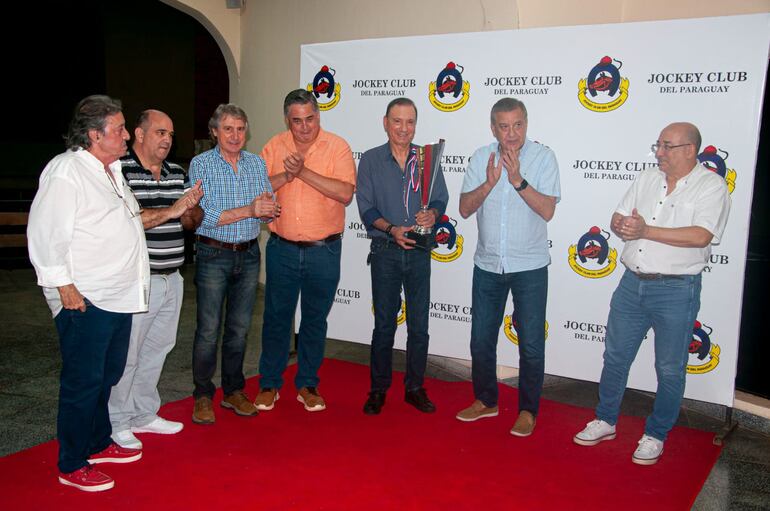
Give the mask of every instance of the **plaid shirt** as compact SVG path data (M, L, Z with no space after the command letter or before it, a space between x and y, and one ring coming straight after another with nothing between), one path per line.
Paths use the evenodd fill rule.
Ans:
M191 186L201 179L204 195L199 204L204 212L204 218L196 233L222 242L239 243L251 241L259 236L261 219L247 218L227 225L217 226L222 212L228 210L245 206L252 202L254 198L265 192L272 192L264 161L260 156L242 150L238 163L238 173L234 172L232 168L221 155L218 146L193 158L189 174Z

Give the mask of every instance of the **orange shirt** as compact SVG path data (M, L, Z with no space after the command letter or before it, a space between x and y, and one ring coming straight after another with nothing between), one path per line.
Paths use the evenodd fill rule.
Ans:
M284 238L295 241L314 241L321 240L331 235L343 232L345 223L345 207L342 203L327 197L300 179L295 179L280 188L276 193L277 199L281 206L281 216L268 224L271 231ZM320 129L319 135L305 155L305 167L321 175L355 185L356 181L356 170L350 147L343 138ZM269 177L285 171L283 161L291 153L297 151L291 132L287 130L271 138L260 153L266 163Z

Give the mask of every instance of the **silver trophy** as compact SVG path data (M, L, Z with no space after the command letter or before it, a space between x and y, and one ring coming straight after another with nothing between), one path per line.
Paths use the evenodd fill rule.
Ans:
M420 211L428 211L436 174L439 169L445 143L444 139L440 139L437 144L431 144L417 148L418 183L420 183L421 191L421 206ZM432 227L424 227L416 224L413 230L406 233L406 236L416 242L416 247L431 251L436 245Z

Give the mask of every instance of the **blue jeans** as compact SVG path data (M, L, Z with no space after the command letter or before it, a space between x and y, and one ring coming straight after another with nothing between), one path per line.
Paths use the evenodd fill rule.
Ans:
M516 331L519 341L519 411L526 410L537 416L544 377L545 343L545 318L547 298L548 276L547 266L535 270L498 274L487 272L474 265L472 297L472 318L471 339L472 375L475 397L488 407L497 406L498 392L496 375L497 355L497 342L508 294L510 290L517 319Z
M327 317L333 303L340 276L341 239L317 247L301 247L272 237L267 241L265 304L262 335L262 350L260 360L261 388L281 388L283 384L283 373L287 366L290 345L292 320L299 300L301 309L301 320L298 339L298 369L295 379L296 388L318 386L319 380L317 373L323 360L327 328Z
M110 312L100 309L86 300L86 311L62 309L54 319L59 336L62 359L57 425L57 438L59 442L58 468L63 473L69 473L87 465L88 456L102 451L112 443L108 404L111 388L120 380L125 365L131 328L131 314Z
M428 351L429 337L428 331L429 315L431 260L430 252L420 249L404 250L397 245L381 238L372 239L370 256L374 321L370 354L371 390L385 392L390 387L392 378L392 351L401 301L400 293L403 284L406 312L407 334L407 362L404 382L406 390L417 390L423 386Z
M641 280L632 271L626 271L612 297L605 340L604 363L599 388L599 403L595 412L598 418L612 425L616 424L631 365L645 336L651 327L654 332L655 367L658 383L657 392L652 413L646 421L645 434L665 442L667 434L676 422L685 387L688 350L692 337L692 330L700 305L701 275L684 275L677 278L664 278L657 280Z
M224 325L222 340L222 359L221 382L223 391L226 396L243 389L245 385L243 367L246 339L251 323L258 285L260 260L260 250L257 242L245 251L235 251L214 247L198 242L196 248L197 323L193 349L193 359L194 397L213 397L215 389L212 379L216 369L217 344L222 323L223 307L226 301Z

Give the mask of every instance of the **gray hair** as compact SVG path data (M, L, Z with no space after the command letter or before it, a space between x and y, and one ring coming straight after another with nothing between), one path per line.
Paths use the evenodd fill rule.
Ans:
M311 104L315 112L319 111L318 103L312 92L302 89L295 89L287 94L285 98L283 108L285 117L288 117L290 107L295 104Z
M88 136L89 131L94 130L104 134L107 118L122 112L121 102L106 95L91 95L81 100L76 106L65 138L65 142L68 149L74 149L78 148L87 149L91 148L91 142Z
M493 105L490 116L491 124L495 124L495 114L499 112L509 112L519 109L523 112L525 120L528 118L527 109L523 102L514 98L502 98Z
M242 120L246 125L248 130L248 117L244 110L240 107L231 103L226 104L221 104L216 108L209 121L208 125L210 134L213 140L213 130L219 128L219 125L223 117L228 116Z

